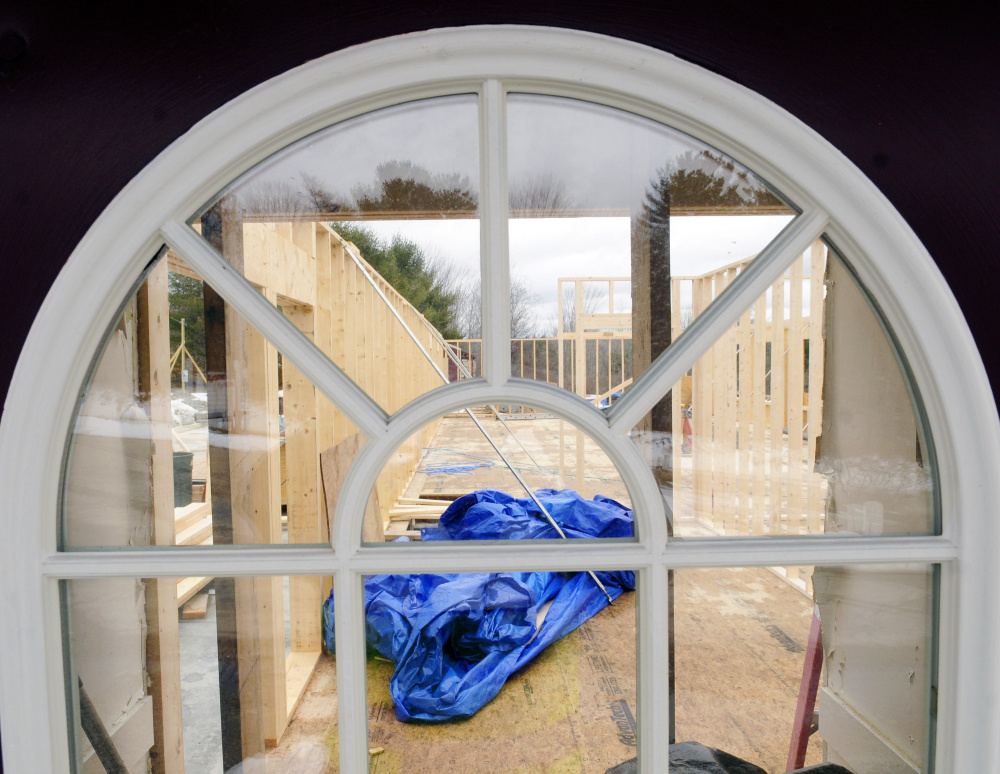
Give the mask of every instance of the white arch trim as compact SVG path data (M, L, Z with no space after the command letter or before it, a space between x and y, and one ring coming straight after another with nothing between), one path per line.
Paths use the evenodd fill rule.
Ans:
M344 483L336 511L335 522L337 529L335 544L346 556L356 553L361 544L363 510L354 506L366 501L377 477L394 452L413 434L429 423L451 411L488 404L514 402L548 411L573 423L602 447L618 470L631 496L636 520L636 535L640 542L658 545L666 544L666 519L662 497L653 495L659 491L649 467L636 446L626 435L613 433L604 414L560 387L523 379L511 379L499 389L481 381L471 380L441 387L417 398L394 415L385 436L365 444ZM542 553L559 550L561 540L538 550ZM529 546L521 544L513 552L522 555Z
M826 232L844 253L879 304L904 351L921 395L938 453L944 535L938 538L803 541L789 548L786 541L727 543L725 548L675 541L670 547L675 564L726 555L752 563L790 563L845 557L868 562L882 555L943 562L939 717L937 753L938 772L1000 770L1000 699L998 579L992 569L1000 540L993 512L1000 497L1000 425L984 368L959 308L924 247L878 190L834 148L786 112L744 88L657 50L593 34L542 28L493 27L438 30L370 43L313 61L253 89L209 116L172 144L116 197L74 251L35 320L12 380L0 426L0 523L5 539L0 556L0 712L6 771L69 771L57 578L122 572L142 557L143 574L162 575L180 570L190 555L183 551L56 553L56 512L63 449L77 394L112 313L163 241L159 231L168 223L180 223L247 168L291 142L328 124L403 100L455 93L479 93L489 146L502 154L502 108L496 100L505 91L532 91L593 100L670 124L710 143L760 174L805 210L828 216ZM662 611L644 611L639 660L654 680L640 698L641 760L664 759L663 702L655 702L665 658ZM336 572L339 609L349 611L351 594L359 594L364 548L349 559L314 549L251 549L242 554L246 571L296 572L296 557ZM637 566L648 566L639 587L648 596L665 584L666 552L653 541L632 546ZM365 755L364 719L344 712L341 724L342 764L362 768ZM493 202L491 234L484 235L484 251L503 258L502 203ZM363 685L358 680L341 686L341 702L363 700ZM356 666L364 648L347 637L341 656ZM503 197L503 173L489 182L495 200ZM348 625L360 623L360 606L355 603ZM605 447L627 456L619 438ZM363 490L362 475L352 473L351 487Z

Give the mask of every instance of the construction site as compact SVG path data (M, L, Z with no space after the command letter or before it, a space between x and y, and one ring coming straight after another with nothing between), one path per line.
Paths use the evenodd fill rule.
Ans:
M67 546L330 544L339 492L365 438L335 404L204 282L177 253L166 250L128 302L96 367L82 404L67 469ZM821 241L799 258L630 433L659 486L673 539L918 533L932 528L926 475L911 397L880 323L845 267ZM928 568L720 567L671 570L670 742L696 742L778 773L832 760L858 773L888 770L870 739L891 739L892 754L925 771L929 728L931 571ZM78 737L82 771L102 771L101 747L89 732L96 717L127 770L230 772L233 755L267 772L339 772L337 657L331 651L333 577L200 577L72 582L71 610L75 667L89 700ZM400 722L398 663L370 649L366 677L370 772L604 772L636 756L638 695L636 606L643 602L625 585L614 603L590 613L504 681L483 707L449 722ZM481 376L482 339L447 339L327 221L207 218L195 225L207 242L390 416L430 389ZM631 519L631 496L609 455L573 423L531 406L494 404L447 414L410 437L380 472L364 516L362 543L455 539L440 526L471 493L499 492L564 538L548 492L572 491L589 503L606 497ZM616 283L643 286L635 276L558 277L559 325L554 337L511 340L513 377L543 381L568 391L601 411L624 397L650 362L649 312L632 298L628 312L616 310ZM697 276L670 277L670 341L682 336L684 307L696 319L753 257ZM142 404L150 417L133 419L143 432L92 431L103 420ZM117 632L122 666L111 677L100 673L109 656L100 626ZM92 484L148 469L149 489ZM135 608L132 625L108 623L112 604ZM604 308L583 303L589 286L606 287ZM174 314L178 296L195 299L185 319ZM608 573L589 574L610 603ZM539 607L533 630L543 631L548 606Z

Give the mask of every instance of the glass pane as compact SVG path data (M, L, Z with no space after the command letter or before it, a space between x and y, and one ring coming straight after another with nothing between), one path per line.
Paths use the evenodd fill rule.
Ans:
M675 130L628 113L575 100L515 94L508 98L509 154L512 374L558 385L602 407L612 403L687 326L697 311L677 280L717 273L733 277L789 223L796 212L768 183L713 148Z
M166 771L217 774L234 771L324 771L338 768L336 674L335 661L324 652L323 617L332 625L332 606L321 612L324 597L331 592L331 579L317 576L286 577L115 579L64 581L70 684L74 689L73 737L80 772L145 771L153 764ZM116 754L126 769L113 768L107 758Z
M927 771L933 719L932 697L936 689L936 667L932 648L936 623L933 616L936 582L933 568L922 566L856 566L844 567L723 568L673 571L673 622L674 639L673 698L676 710L672 741L694 742L728 753L768 771L785 771L827 762L838 763L856 774L896 771Z
M366 578L368 714L370 766L376 772L601 771L635 754L637 739L635 584L633 572L598 573L617 601L611 608L586 574L539 573L436 575L379 575Z
M351 422L288 361L174 254L167 252L126 306L96 359L71 434L64 478L62 521L65 547L239 544L330 543L327 505L334 507L349 459L339 460L322 479L321 454L346 438L364 442ZM311 310L289 304L282 310L313 337L316 319Z
M630 496L614 463L597 443L571 423L525 405L484 405L449 414L424 427L399 448L378 479L365 516L363 538L367 543L404 537L410 540L456 540L560 538L542 511L542 506L569 538L631 538L635 530Z
M658 405L670 420L670 430L651 431L648 417L631 435L647 457L673 512L671 530L676 537L705 537L722 535L929 534L937 530L933 468L918 402L900 356L881 319L845 263L822 242L816 242L713 346ZM690 281L694 308L702 309L717 295L725 281L711 276Z
M473 94L412 102L355 118L310 135L253 168L206 206L192 225L274 304L314 308L319 322L316 344L385 410L393 413L410 400L448 381L479 371L478 353L450 359L448 340L480 338L480 280L478 108Z

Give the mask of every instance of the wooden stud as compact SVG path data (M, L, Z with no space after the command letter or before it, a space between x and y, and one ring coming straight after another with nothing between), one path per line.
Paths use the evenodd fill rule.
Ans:
M749 489L750 475L749 471L750 449L750 430L752 418L752 395L754 388L751 379L751 340L751 312L749 308L739 321L737 339L739 356L738 375L739 390L737 397L737 408L738 448L736 482L736 533L744 535L752 534L749 522L751 510Z
M762 294L755 304L752 340L753 386L753 397L752 476L752 512L751 535L763 535L766 515L766 478L767 472L765 467L766 453L766 343L767 332L766 311L766 294Z
M153 543L158 546L174 544L176 531L173 501L173 481L169 369L170 349L167 263L163 260L150 273L138 294L138 366L140 399L147 407L153 439L151 464ZM182 703L176 581L168 578L148 580L146 590L146 667L149 678L149 692L153 699L154 742L150 757L153 774L182 774L184 769Z
M770 361L771 370L770 455L771 490L770 497L770 534L779 534L783 532L782 517L783 509L783 467L782 462L784 443L783 429L785 425L785 371L784 367L785 357L784 287L785 280L783 275L772 286L771 356Z
M826 246L818 239L810 248L810 301L809 334L810 357L809 368L808 438L807 471L809 481L807 531L811 534L819 534L824 531L825 519L823 504L823 476L815 471L818 438L822 429L825 346L823 328L825 298Z
M789 533L800 534L805 532L803 477L804 458L803 429L804 353L803 286L803 259L801 255L791 266L790 299L790 317L788 329L788 393L787 397L788 407L787 420L788 424L789 506Z

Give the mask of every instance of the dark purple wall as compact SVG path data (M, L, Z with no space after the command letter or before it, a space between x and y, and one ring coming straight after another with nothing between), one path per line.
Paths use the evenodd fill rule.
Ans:
M907 10L905 19L876 1L861 12L800 2L785 5L738 2L631 3L541 2L528 4L442 0L435 2L219 1L153 3L9 1L0 4L0 283L4 299L0 331L0 395L4 395L27 331L49 287L76 244L114 195L170 142L204 116L252 86L314 57L374 38L439 26L500 22L574 27L628 38L672 52L756 90L793 113L837 146L879 186L916 231L940 266L969 321L995 388L1000 387L1000 344L994 333L1000 281L1000 151L1000 64L996 7L967 5L938 11Z

